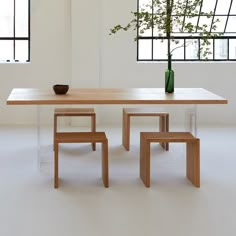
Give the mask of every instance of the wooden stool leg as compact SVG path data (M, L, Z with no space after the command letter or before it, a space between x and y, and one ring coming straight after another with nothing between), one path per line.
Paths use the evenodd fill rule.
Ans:
M53 141L53 150L55 150L55 138L57 130L57 117L54 113L54 128Z
M54 188L58 188L59 184L58 175L58 143L55 143L54 146Z
M130 117L124 110L123 108L123 114L122 131L122 143L126 150L129 151L130 147Z
M103 182L105 187L109 187L109 178L108 161L108 142L107 140L102 143L102 174Z
M200 187L200 140L198 139L197 138L195 142L189 142L187 143L186 158L186 173L187 177L192 183L194 185L197 187Z
M165 117L164 121L165 119L165 132L169 132L169 114L166 114ZM165 148L167 152L169 149L169 143L165 143Z
M166 129L165 122L165 117L163 116L159 116L159 132L166 132L165 127ZM166 149L166 143L160 143L161 146L165 149Z
M92 117L91 115L91 130L92 132L96 132L96 116L95 113ZM96 142L92 143L92 150L95 151L96 149L96 143L94 143Z
M146 187L150 187L150 143L145 141L145 140L140 133L140 178L141 178L143 182Z
M159 132L168 132L169 130L169 116L168 114L166 115L161 115L159 118ZM169 149L169 143L160 143L160 144L167 152Z

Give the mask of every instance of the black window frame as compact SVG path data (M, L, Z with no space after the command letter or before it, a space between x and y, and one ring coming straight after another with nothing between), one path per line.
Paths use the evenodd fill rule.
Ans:
M209 38L212 40L212 49L213 47L212 54L213 54L212 58L208 58L208 59L201 57L201 54L198 55L198 58L194 59L190 59L186 58L186 40L192 39L196 39L198 42L198 47L200 47L200 40L204 38L200 36L188 35L190 36L173 36L171 37L177 40L183 40L184 42L183 51L184 49L184 57L180 59L174 58L172 58L172 61L195 61L199 62L204 61L236 61L236 57L234 58L229 58L230 52L229 53L230 47L230 40L234 39L235 41L236 37L236 26L235 28L235 32L226 32L226 30L228 22L229 17L236 17L236 14L230 14L230 11L234 0L231 0L228 12L227 14L215 14L216 7L218 2L218 0L214 0L216 1L213 17L223 17L221 16L227 17L227 19L225 23L224 31L222 36L213 37ZM164 62L169 60L167 59L161 59L153 58L154 53L154 49L153 44L154 46L154 40L158 40L167 39L167 37L165 36L157 37L159 36L154 36L153 31L154 31L152 27L152 29L152 36L140 36L139 34L139 30L137 29L137 61L142 62L155 61ZM140 59L139 56L139 41L141 40L151 40L151 59ZM220 59L215 57L215 44L216 40L218 40L221 39L227 40L227 56L226 58L222 58ZM140 0L137 0L137 12L139 12L140 6ZM201 17L199 12L198 24ZM224 35L224 33L231 34L233 35ZM179 32L173 32L175 33L182 34ZM212 29L211 27L210 30Z
M30 62L30 46L31 42L30 29L30 0L28 0L28 36L24 37L17 37L16 34L16 0L13 0L13 26L12 24L13 30L13 35L12 37L8 37L0 36L0 42L1 40L8 41L6 40L13 41L13 60L7 59L8 58L1 60L0 59L0 63L9 62L22 62L24 61L16 60L15 50L16 52L16 42L20 40L23 41L21 40L25 41L24 40L28 41L28 59L25 61L23 62Z

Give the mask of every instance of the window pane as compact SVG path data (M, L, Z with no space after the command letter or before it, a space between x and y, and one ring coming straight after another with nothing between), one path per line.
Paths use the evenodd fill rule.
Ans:
M139 2L140 6L148 4L152 4L152 0L139 0Z
M200 47L203 47L203 49L200 54L200 59L203 60L209 59L212 60L213 58L213 40L209 40L210 44L211 45L206 46L204 45L204 41L202 40L200 40ZM208 51L212 54L210 54L206 56L204 56L204 52L207 51Z
M194 60L192 59L198 59L198 51L199 47L198 40L192 39L188 40L186 40L186 59Z
M210 31L210 29L212 21L212 17L208 18L205 16L201 16L199 22L199 26L202 27L203 25L207 25L206 26L204 29L208 31ZM204 30L198 30L198 32L202 32Z
M185 1L187 0L177 0L179 1L174 1L175 3L172 10L172 14L175 15L183 15L185 12L185 7L187 2Z
M198 17L186 17L185 20L185 24L193 24L191 25L196 26L197 25ZM188 29L185 29L184 32L189 32Z
M139 40L139 56L138 58L142 60L148 60L152 59L152 40Z
M13 35L13 28L14 10L14 1L12 0L0 0L0 37L12 37Z
M13 56L13 41L11 40L0 40L0 61L4 60L4 61L8 60L12 60L14 59Z
M145 9L147 11L151 13L152 11L152 6L151 8L152 4L152 0L139 0L139 4L141 8L141 9Z
M152 13L152 0L139 0L140 8L140 10L142 10L146 11L150 13ZM139 30L139 35L142 36L152 36L152 30L151 28L147 30L146 30L143 32L144 27L147 27L145 26L143 27L140 27Z
M139 36L145 37L143 36L151 37L152 35L152 30L151 29L145 30L146 31L142 32L142 27L140 27L139 30Z
M16 7L15 11L16 11L15 18L16 24L15 22L15 27L16 37L27 37L28 35L28 0L15 0L16 5L14 6Z
M216 9L216 14L215 12L216 16L218 14L223 14L227 15L228 13L231 1L232 0L218 0L217 8Z
M154 59L163 59L163 60L167 59L167 40L164 40L162 43L162 40L154 40L153 43L153 55Z
M194 11L189 11L185 14L188 15L193 14L197 14L198 16L201 6L201 1L198 1L197 7L195 4L195 8ZM191 6L192 6L193 2L192 1L188 1L184 0L184 3L183 8L185 8L185 4L187 3L188 7Z
M202 10L200 11L207 13L211 12L210 11L214 12L215 4L216 4L216 0L203 0Z
M28 59L28 40L17 40L15 43L15 60L23 61L27 61Z
M228 20L226 31L227 32L234 32L235 34L236 30L235 26L236 24L236 16L230 16Z
M227 55L228 49L227 39L216 39L215 42L215 59L227 59Z
M230 14L236 14L236 1L234 0L233 1L230 12Z
M226 21L227 17L225 16L218 16L215 18L213 19L216 20L216 18L220 19L218 20L220 21L215 24L217 28L215 29L216 30L212 29L212 32L224 32Z
M165 31L158 29L158 25L156 25L153 30L153 36L157 36L156 37L161 35L164 36L167 34L163 32Z
M229 59L236 59L236 39L230 39L229 42Z
M172 56L173 59L184 59L184 40L180 39L179 41L178 39L178 43L174 42L171 42L171 46Z
M181 23L177 22L177 21L174 16L172 19L173 21L172 20L173 24L173 32L180 32L182 29L182 25L184 17L180 17L179 15L178 20L180 20Z

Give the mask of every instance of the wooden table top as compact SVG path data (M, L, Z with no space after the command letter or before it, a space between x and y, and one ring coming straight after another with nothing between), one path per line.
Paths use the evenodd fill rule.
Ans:
M165 93L164 88L70 88L66 95L55 95L53 89L21 88L14 88L7 99L7 105L44 105L67 104L227 104L228 100L202 88L175 88L175 92L171 94Z

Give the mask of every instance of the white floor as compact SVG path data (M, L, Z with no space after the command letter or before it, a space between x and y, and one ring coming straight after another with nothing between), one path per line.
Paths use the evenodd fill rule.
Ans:
M36 129L28 127L0 127L0 236L101 236L132 236L157 236L230 236L236 234L236 223L235 219L236 209L236 128L209 128L199 127L198 135L201 140L201 188L199 189L190 184L185 177L185 146L181 144L170 144L170 151L166 152L156 145L152 146L151 188L147 189L139 179L139 134L140 128L132 128L131 151L127 153L121 145L121 127L99 127L98 130L105 130L109 139L110 177L110 185L108 189L104 188L101 180L100 145L97 146L97 152L92 152L90 144L72 145L62 145L60 151L60 187L56 191L53 187L53 165L52 158L42 165L40 170L37 166L37 154ZM50 141L53 133L49 132L48 136Z

